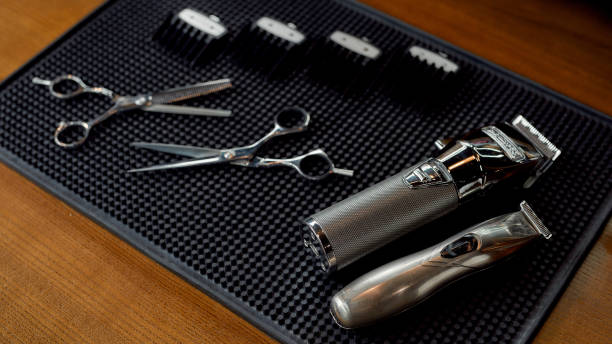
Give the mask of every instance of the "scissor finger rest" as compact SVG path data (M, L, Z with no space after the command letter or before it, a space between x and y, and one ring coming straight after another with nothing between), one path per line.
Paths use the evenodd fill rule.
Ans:
M81 78L70 74L57 77L52 80L47 80L36 77L32 78L33 83L48 87L51 94L56 97L62 99L67 99L75 97L85 92L101 94L112 99L116 96L111 90L101 87L92 87L85 84ZM63 84L65 87L71 84L65 91L61 89Z
M303 176L309 179L316 180L321 179L327 176L332 173L333 169L333 163L329 158L324 152L320 150L315 150L317 151L310 152L295 159L296 165L296 170Z
M346 176L353 176L353 170L341 169L336 168L327 154L322 149L318 149L293 159L297 162L296 169L302 176L308 179L315 180L320 180L332 174L338 174Z

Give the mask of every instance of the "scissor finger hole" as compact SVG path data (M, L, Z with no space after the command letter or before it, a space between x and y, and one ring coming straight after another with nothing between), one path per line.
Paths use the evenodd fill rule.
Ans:
M79 122L74 122L72 123L61 123L56 131L55 136L56 143L62 146L73 147L79 145L84 141L88 134L88 128L86 124Z
M298 107L292 107L294 108L283 109L276 117L276 123L280 126L287 129L301 127L308 123L309 117L308 113L305 110Z
M63 78L59 80L52 83L50 87L51 87L52 92L61 97L69 97L77 94L81 92L82 88L77 81L67 78Z
M309 155L300 160L299 165L300 169L305 176L316 179L321 178L329 174L333 167L331 161L325 157L321 155L317 154L312 154L314 155Z

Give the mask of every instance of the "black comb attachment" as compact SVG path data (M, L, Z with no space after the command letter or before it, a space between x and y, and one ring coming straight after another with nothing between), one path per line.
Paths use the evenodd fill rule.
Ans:
M383 88L388 91L393 98L402 104L411 107L420 112L428 112L437 111L445 105L460 85L462 73L460 65L445 53L419 44L409 44L396 50L385 69Z
M371 86L376 76L376 72L381 64L383 52L366 38L360 38L342 31L335 31L327 37L318 40L314 47L311 51L309 59L312 61L311 74L322 82L336 87L346 92L350 90L357 91L363 91Z
M304 61L304 55L307 49L308 40L305 34L299 31L295 25L291 23L286 23L270 17L262 17L255 21L245 26L236 37L233 52L233 56L244 66L251 68L260 70L270 76L287 76L297 69L301 68L301 62Z
M170 13L162 24L154 34L152 39L158 42L169 50L191 62L192 66L200 64L220 54L225 48L228 41L228 33L227 29L216 16L207 15L190 8L186 8L174 13Z

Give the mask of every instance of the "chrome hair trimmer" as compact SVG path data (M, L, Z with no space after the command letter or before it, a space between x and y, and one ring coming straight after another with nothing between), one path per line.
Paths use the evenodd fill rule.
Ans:
M548 169L561 153L550 141L536 130L526 119L519 115L510 123L488 126L472 131L457 139L438 140L435 145L442 150L437 157L426 160L317 213L305 220L304 233L304 243L319 259L323 270L331 271L342 268L388 243L448 213L467 201L498 184L516 184L528 188Z
M337 323L343 328L355 328L371 324L379 320L399 313L417 304L445 286L468 274L484 269L499 260L511 254L539 236L550 238L551 234L534 213L527 203L523 201L520 206L520 211L496 217L467 229L437 245L386 264L360 277L341 290L332 298L330 307L331 313Z

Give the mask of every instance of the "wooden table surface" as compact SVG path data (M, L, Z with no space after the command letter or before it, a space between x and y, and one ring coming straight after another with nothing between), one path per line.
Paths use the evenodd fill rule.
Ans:
M259 343L274 342L269 337L201 292L4 165L0 164L0 342L190 342L219 343L228 342ZM612 114L612 15L593 5L569 1L472 1L366 0L370 5L481 56L608 114ZM609 223L536 338L537 343L568 343L572 342L609 343L612 332L612 227ZM7 76L98 5L101 0L2 0L0 7L0 79Z

